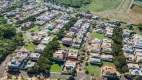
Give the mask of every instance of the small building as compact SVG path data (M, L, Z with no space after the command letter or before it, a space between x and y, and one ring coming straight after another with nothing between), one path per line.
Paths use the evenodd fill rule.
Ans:
M72 44L72 38L63 38L62 41L63 46L64 45L68 45L71 46Z
M101 49L100 44L91 44L91 48L90 46L91 49L90 49L92 53L100 53L101 51Z
M106 24L102 22L101 22L100 26L101 28L105 28L106 26Z
M19 70L22 64L22 63L18 61L15 59L11 60L9 63L8 61L7 67L8 65L8 70L12 70L13 71L14 70L15 71Z
M119 76L119 74L117 70L113 67L108 66L104 66L103 68L102 66L102 73L103 77L114 78L118 76Z
M104 32L104 30L100 28L98 29L96 29L96 33L103 34Z
M68 53L68 58L73 59L74 59L78 60L78 56L79 52L78 50L72 50L70 49Z
M75 70L77 65L76 66L76 62L71 61L67 60L69 61L65 61L67 62L65 63L63 68L62 73L69 73L71 71Z
M90 57L89 60L90 63L93 64L102 65L102 63L101 59L97 58L94 58Z
M100 39L96 38L95 38L90 42L93 44L101 44L102 42Z
M123 33L122 36L125 37L129 37L127 38L131 37L130 33L133 32L127 29L123 29Z
M100 54L98 53L90 53L90 56L88 57L95 58L101 58Z
M35 49L35 52L40 53L42 53L44 50L46 46L46 45L39 44Z
M103 53L112 53L112 48L104 48L100 51Z
M25 67L25 69L33 68L35 66L35 62L28 61Z
M125 58L126 58L126 62L130 63L135 62L135 57L132 53L131 56L129 53L128 55L124 54Z
M108 55L102 54L101 57L102 60L107 61L113 61L113 56L112 55Z
M113 44L109 43L102 43L101 47L102 49L107 48L111 48L111 45Z
M43 38L43 41L42 39L41 44L46 45L51 41L52 41L53 37L49 37L51 36Z
M54 53L53 54L53 60L60 61L65 61L66 57L67 57L67 53L69 53L65 50L59 50Z
M142 63L142 57L140 56L136 56L136 63Z
M132 63L128 63L127 65L129 69L140 69L140 66L137 64Z
M73 38L75 35L75 33L73 32L69 32L68 34L67 32L65 36L69 38Z
M35 61L36 59L36 61L39 60L40 56L42 55L38 53L32 53L29 55L29 59L30 59Z
M53 29L51 33L53 34L57 34L60 30L55 28L56 29Z
M33 27L34 27L34 23L32 22L25 22L27 23L23 23L21 26L21 30L24 31L25 31Z
M42 41L42 37L37 35L36 35L32 37L33 43L40 43Z

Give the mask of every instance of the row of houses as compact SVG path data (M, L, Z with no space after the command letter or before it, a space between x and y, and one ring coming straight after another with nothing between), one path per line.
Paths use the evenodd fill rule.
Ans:
M52 11L50 12L48 11L44 13L36 18L37 20L36 24L39 26L42 26L46 23L50 21L58 15L60 14L60 13L56 11Z
M77 21L74 25L74 26L71 27L69 32L67 33L66 34L65 38L62 39L62 44L64 45L68 45L74 48L75 48L79 49L81 46L85 36L86 36L87 33L89 28L90 28L90 22L92 21L84 19L81 19Z
M127 65L129 69L129 73L133 76L137 76L135 75L140 76L142 76L142 71L141 66L142 65L138 64L142 62L142 42L141 44L142 40L142 36L138 34L132 34L133 31L132 31L128 29L123 29L123 36L122 34L123 38L123 52L126 59Z
M49 33L53 34L57 34L64 26L67 22L68 24L68 22L71 17L72 16L70 16L66 14L64 15L63 13L63 15L59 17L59 18L54 20L54 22L50 22L46 24L45 25L44 27L49 30Z
M14 18L19 21L23 21L25 19L31 16L33 16L39 14L44 11L47 11L47 8L43 8L39 7L37 8L35 8L21 13L17 14Z
M101 65L102 64L102 60L107 61L113 61L113 56L109 54L113 53L112 52L112 47L111 49L112 45L112 41L107 39L99 40L101 39L95 38L94 38L91 43L90 47L89 48L90 53L89 60L90 63L97 64Z
M44 3L44 6L46 6L50 8L51 9L60 11L65 12L70 14L73 13L73 10L69 9L66 9L60 6L55 5L50 3Z
M33 53L27 50L22 48L22 49L18 51L19 52L15 54L17 55L13 57L10 61L10 62L7 63L8 71L19 71L21 69L26 69L33 68L35 65L37 60L40 58L41 54L37 53Z

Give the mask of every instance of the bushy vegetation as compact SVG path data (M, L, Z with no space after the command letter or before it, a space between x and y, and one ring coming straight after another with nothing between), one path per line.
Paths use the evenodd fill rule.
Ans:
M18 33L16 33L16 31L15 27L9 24L6 24L6 21L2 15L0 18L0 61L4 60L8 54L12 53L17 47L20 43L21 45L23 41L22 34Z
M122 43L123 38L122 37L122 28L117 27L117 28L114 29L114 36L112 38L113 42L114 42L112 46L113 51L112 55L113 53L114 59L114 63L118 71L122 72L123 73L127 72L128 70L128 69L125 57L123 54L122 47L123 44Z
M84 5L86 5L90 3L91 3L92 0L44 0L45 2L49 2L61 5L66 7L70 7L79 8Z

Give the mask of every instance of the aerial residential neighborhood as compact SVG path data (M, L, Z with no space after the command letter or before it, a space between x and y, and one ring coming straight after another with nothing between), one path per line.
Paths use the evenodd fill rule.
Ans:
M1 0L0 3L0 67L0 80L142 80L142 0Z

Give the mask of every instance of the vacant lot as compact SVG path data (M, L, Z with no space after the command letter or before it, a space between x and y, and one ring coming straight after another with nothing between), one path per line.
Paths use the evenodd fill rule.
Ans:
M106 10L115 9L121 4L122 0L94 0L89 4L80 8L82 12L83 11L88 11L88 10L92 12L101 11Z

